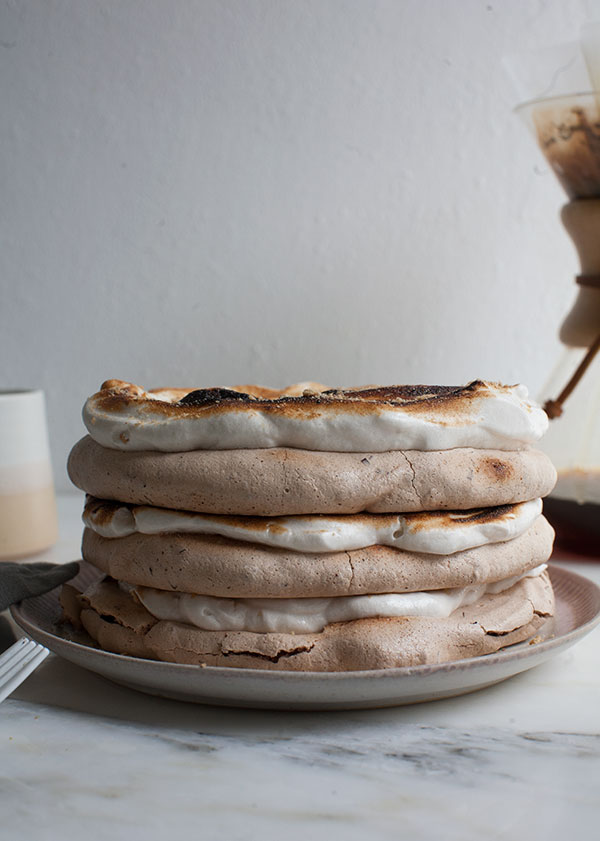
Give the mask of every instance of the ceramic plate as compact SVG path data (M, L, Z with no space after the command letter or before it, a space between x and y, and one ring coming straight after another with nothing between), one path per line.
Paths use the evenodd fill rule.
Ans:
M59 589L12 607L12 615L27 635L46 646L57 655L125 686L151 694L193 702L241 707L320 710L373 708L421 702L464 694L491 685L535 666L569 647L600 622L600 589L592 582L568 570L550 565L550 571L556 597L556 611L553 636L535 644L521 643L496 653L448 663L381 670L318 673L304 672L281 672L220 667L183 665L147 660L114 654L65 638L56 624L61 612L58 600ZM74 583L86 587L99 572L83 562L82 570Z

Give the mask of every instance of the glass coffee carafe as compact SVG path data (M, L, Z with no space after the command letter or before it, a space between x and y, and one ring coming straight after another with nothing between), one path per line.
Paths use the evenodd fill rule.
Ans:
M574 306L562 324L559 335L565 350L542 395L542 401L551 419L550 428L543 445L557 467L559 477L555 490L545 502L545 512L557 531L557 547L581 554L597 556L600 552L600 179L600 178L600 91L537 98L517 108L529 125L547 161L557 176L569 199L562 211L562 221L577 250L581 268L577 277L578 293Z

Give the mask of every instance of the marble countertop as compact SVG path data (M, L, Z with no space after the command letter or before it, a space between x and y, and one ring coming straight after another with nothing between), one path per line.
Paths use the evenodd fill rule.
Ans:
M598 837L600 822L600 638L598 630L549 662L497 685L461 698L383 710L317 713L266 712L201 706L153 698L118 686L52 655L0 708L1 769L0 774L0 838L54 841L83 831L87 840L217 838L227 840L282 837L289 841L324 838L336 832L346 839L461 839L562 839L566 836ZM82 498L74 495L59 498L61 541L46 557L64 562L78 557ZM600 583L600 564L572 564L568 567Z

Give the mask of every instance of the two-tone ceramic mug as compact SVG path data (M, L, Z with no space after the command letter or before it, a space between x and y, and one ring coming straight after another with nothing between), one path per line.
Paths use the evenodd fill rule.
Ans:
M17 391L0 391L0 559L24 557L40 552L54 544L58 537L56 508L49 447L44 394L42 390L21 390Z

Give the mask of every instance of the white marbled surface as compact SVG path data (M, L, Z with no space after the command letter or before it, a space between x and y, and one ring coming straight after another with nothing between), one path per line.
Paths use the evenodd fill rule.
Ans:
M334 834L347 839L522 839L596 838L600 833L600 640L597 631L548 663L493 687L461 698L393 709L358 712L296 713L232 710L161 700L122 688L51 655L11 698L0 705L0 839L53 840L84 832L86 841L130 839L301 839L328 838ZM49 559L65 561L77 557L82 499L75 495L60 498L61 543L48 554ZM600 564L569 564L572 569L600 582Z

